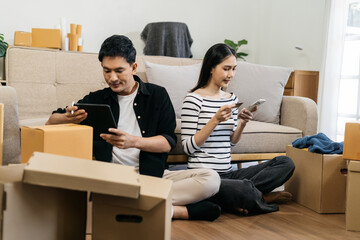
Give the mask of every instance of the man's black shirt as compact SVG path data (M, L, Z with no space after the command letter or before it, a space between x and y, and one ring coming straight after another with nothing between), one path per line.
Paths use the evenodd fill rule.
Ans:
M160 135L166 138L172 149L176 146L177 139L174 131L176 126L175 113L171 101L167 92L163 87L149 83L145 83L140 80L141 79L134 74L134 78L139 84L138 92L134 100L133 108L141 131L142 137L151 137ZM139 162L139 173L152 176L162 177L164 171L167 167L167 153L155 153L140 151ZM106 88L89 94L77 102L82 103L107 104L110 106L116 122L117 124L119 120L119 107L117 94L110 89L112 88ZM112 161L112 150L113 146L105 141L99 136L93 136L93 152L96 160L110 162ZM63 113L67 110L59 108L52 113ZM86 125L86 118L81 124Z

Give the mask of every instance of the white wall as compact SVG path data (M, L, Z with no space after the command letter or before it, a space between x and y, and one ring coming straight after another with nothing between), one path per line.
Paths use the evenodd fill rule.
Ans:
M72 23L83 25L84 51L97 53L104 39L113 34L121 34L126 35L132 39L139 54L141 54L144 45L139 35L147 23L161 21L172 21L185 22L188 26L193 39L192 52L195 58L202 58L208 48L215 43L222 42L225 38L236 40L247 39L250 43L240 50L250 53L246 61L262 64L294 67L294 69L315 70L320 70L323 52L324 38L325 2L330 0L230 0L226 1L204 0L115 0L64 0L60 1L42 0L22 0L16 1L2 0L7 4L1 4L0 23L0 33L4 33L7 41L12 45L14 31L31 31L31 27L42 28L53 28L60 23L60 17L66 17L68 25ZM296 45L303 47L303 51L295 50Z

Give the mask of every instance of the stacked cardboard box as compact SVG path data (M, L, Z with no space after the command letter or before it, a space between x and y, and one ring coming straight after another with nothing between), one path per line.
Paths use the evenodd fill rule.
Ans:
M21 129L21 162L26 163L34 151L41 152L50 153L73 157L88 159L92 160L92 149L93 131L92 127L83 125L73 124L60 124L56 125L36 126L23 126Z
M344 146L343 157L345 160L349 160L348 169L347 189L346 208L346 230L360 231L360 193L359 189L360 181L360 122L354 122L352 123L346 123L345 130Z
M36 28L32 28L32 32L31 37L32 35L32 41L31 46L34 47L41 47L50 48L61 49L61 33L60 29L50 29Z
M20 31L16 31L14 35L14 45L17 46L25 46L29 47L32 46L32 34L29 32Z
M295 163L295 170L293 175L285 185L285 189L293 194L294 201L319 213L345 213L346 175L342 173L347 169L346 162L342 157L342 155L332 154L320 154L309 152L306 150L295 148L291 146L287 146L286 153Z

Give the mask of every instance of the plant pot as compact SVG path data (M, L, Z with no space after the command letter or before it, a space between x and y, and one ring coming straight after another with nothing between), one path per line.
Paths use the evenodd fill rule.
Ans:
M0 57L0 80L5 80L5 57Z

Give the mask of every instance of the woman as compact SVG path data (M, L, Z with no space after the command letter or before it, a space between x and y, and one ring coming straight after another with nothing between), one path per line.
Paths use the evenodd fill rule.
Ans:
M235 74L237 63L234 49L224 44L216 44L209 49L204 57L199 79L197 84L184 99L181 118L182 143L185 151L189 156L188 163L188 168L210 168L216 170L221 178L221 186L218 194L210 199L220 205L223 210L246 214L250 213L269 212L278 210L277 204L268 204L270 203L290 200L292 196L286 192L272 192L275 188L284 184L291 176L294 170L294 165L291 159L285 156L281 156L260 164L246 168L237 170L232 169L230 152L232 147L239 141L242 133L248 121L252 120L253 114L248 109L244 108L239 111L235 106L239 99L234 94L223 91L228 86Z

